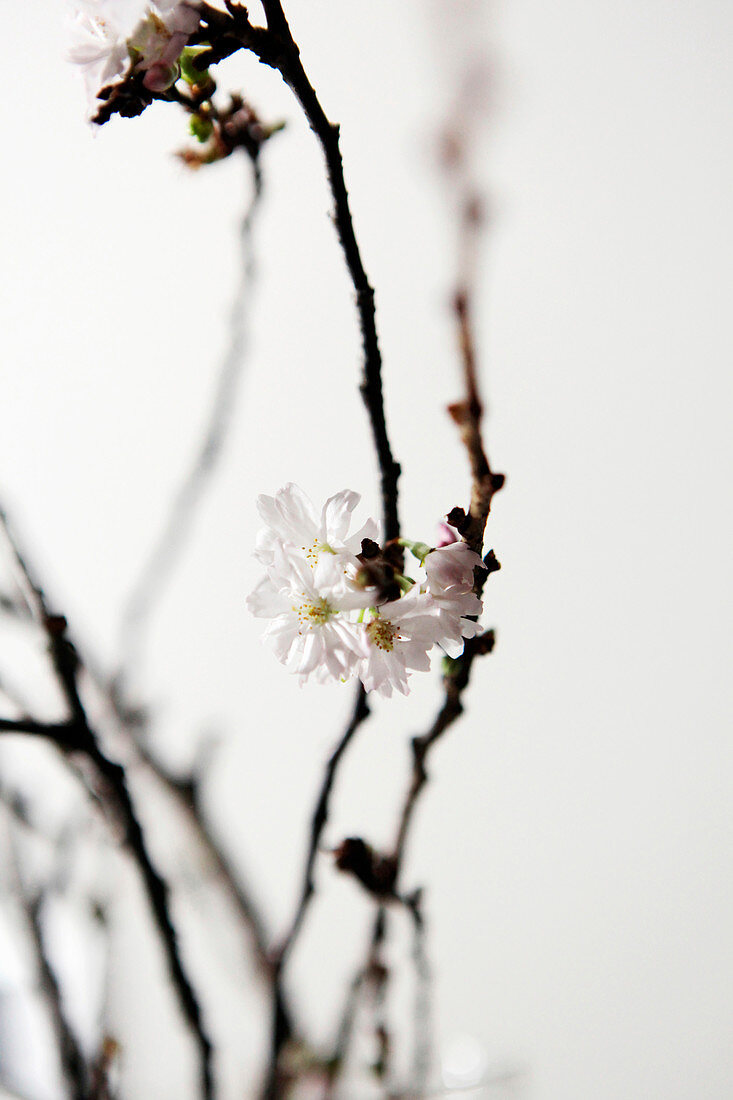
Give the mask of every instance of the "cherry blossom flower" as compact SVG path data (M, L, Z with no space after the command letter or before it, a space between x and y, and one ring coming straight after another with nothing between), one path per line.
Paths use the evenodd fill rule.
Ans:
M355 560L361 549L362 540L368 538L377 541L379 536L378 525L370 518L352 535L348 534L353 512L361 499L359 494L346 490L338 493L328 499L319 516L310 500L296 484L289 483L272 497L263 494L257 498L258 511L266 526L257 539L256 557L265 566L272 565L274 548L279 544L288 545L304 556L310 565L315 566L323 552L347 552Z
M430 552L425 559L426 587L434 603L437 618L441 625L441 636L436 640L449 656L454 658L460 656L465 638L474 636L480 629L477 623L466 616L479 616L483 605L474 590L474 572L476 568L484 569L482 559L463 542L454 542Z
M430 652L436 644L454 659L462 653L465 638L474 636L480 629L476 621L482 605L474 590L474 571L482 565L481 558L460 541L432 550L427 545L403 540L421 564L421 575L415 580L397 574L394 587L405 591L397 598L386 598L379 587L363 586L362 540L377 537L377 526L372 519L351 535L352 515L360 499L357 493L345 490L330 497L319 514L305 494L292 482L272 496L260 496L256 504L266 527L258 536L255 554L267 573L246 601L253 614L270 620L263 638L281 662L303 682L310 677L320 682L360 678L366 689L389 697L395 691L407 694L410 673L430 669Z
M429 651L437 640L439 621L435 613L435 607L430 596L419 592L416 587L398 600L387 603L372 611L370 619L362 628L367 653L359 663L357 672L367 691L375 691L389 698L394 690L408 694L408 670L428 671L430 667Z
M130 62L127 38L133 31L142 14L142 4L117 3L87 0L76 5L72 26L73 40L67 55L69 60L80 66L84 77L90 108L93 112L99 91L122 78Z
M273 560L271 568L246 601L251 613L271 620L265 631L264 640L273 650L277 658L292 672L299 674L302 683L311 673L319 680L343 680L351 678L364 651L364 643L357 624L343 614L363 605L363 595L349 584L339 554L323 553L314 564L282 544L272 548Z
M152 91L163 91L172 84L178 75L177 61L190 36L199 27L200 19L195 3L190 0L159 0L155 3L146 3L142 0L76 0L73 24L73 42L68 52L69 59L80 66L83 73L92 116L97 111L102 90L122 81L131 72L144 72L143 84Z

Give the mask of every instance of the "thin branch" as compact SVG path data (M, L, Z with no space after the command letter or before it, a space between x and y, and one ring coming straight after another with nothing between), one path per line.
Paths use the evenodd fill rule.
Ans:
M338 1080L346 1066L360 1003L366 987L371 983L375 988L383 987L387 979L387 971L381 956L381 950L386 937L387 925L386 907L380 903L376 909L375 917L369 937L365 962L356 972L349 986L343 1007L332 1052L326 1063L327 1082L323 1100L331 1100L335 1097Z
M472 477L470 505L467 514L459 516L460 509L453 511L451 519L472 550L481 555L483 545L484 533L494 494L503 487L505 479L504 475L493 471L489 462L483 442L481 424L483 409L478 390L475 349L472 321L472 296L468 287L464 286L456 292L453 305L457 324L466 395L464 400L449 406L449 413L458 427L469 458Z
M198 842L219 875L222 884L249 935L257 970L269 986L272 982L272 966L268 950L269 938L264 919L238 868L234 867L209 826L199 802L197 785L191 781L182 781L174 777L148 749L141 735L145 716L124 701L121 683L112 684L88 661L83 665L94 686L124 732L139 761L163 785L187 820ZM32 580L28 567L10 531L6 515L0 507L0 526L9 542L15 563L18 583L33 616L44 629L47 616L45 596ZM36 734L64 746L76 736L73 723L52 724L35 722L30 719L0 718L0 731ZM283 988L279 988L275 995L275 1013L283 1032L294 1038L298 1031ZM91 791L92 797L98 800L97 791ZM74 650L80 669L82 662Z
M157 541L133 587L122 617L120 632L120 664L117 680L124 676L139 653L145 627L183 550L194 521L196 512L212 479L229 436L236 406L236 398L244 368L248 329L248 310L256 273L256 268L252 246L253 225L262 194L262 174L257 155L249 155L248 162L252 171L253 193L241 222L239 238L240 254L240 276L230 314L228 346L220 366L212 405L205 431L189 469L177 492Z
M301 928L307 909L315 891L314 869L322 835L328 820L331 794L339 763L358 729L370 713L365 689L359 684L351 717L342 735L328 759L311 823L309 846L306 855L302 886L295 912L288 930L272 956L272 982L274 1005L270 1058L266 1074L264 1093L265 1100L275 1100L281 1094L280 1055L285 1045L293 1036L280 1011L283 998L283 980L286 963Z
M222 362L207 427L194 459L174 501L159 539L135 585L122 618L120 667L111 687L103 684L100 675L94 678L132 742L142 763L163 785L186 817L250 936L256 963L261 974L270 980L271 970L265 921L252 895L212 832L198 800L198 783L176 779L150 751L142 739L140 718L123 701L124 680L141 646L142 634L166 579L183 549L197 509L212 478L230 433L237 393L244 368L248 333L248 309L256 277L256 264L252 241L255 222L263 191L263 181L258 151L248 150L248 160L252 173L253 193L240 225L240 276L229 318L229 343ZM290 1009L282 1002L280 1010L289 1030L293 1030Z
M446 163L446 168L457 173L460 215L457 286L453 296L453 310L456 323L465 394L462 400L448 407L449 414L457 425L468 456L471 472L471 493L468 511L455 507L447 517L473 551L482 555L485 530L494 495L504 486L505 476L493 470L487 455L482 432L483 405L479 391L472 309L475 282L477 241L483 222L482 204L474 188L461 175L466 152L456 137L447 143L452 152ZM402 860L411 820L420 794L427 780L426 760L433 745L463 712L462 695L468 685L473 662L478 656L492 651L495 639L492 630L465 641L463 655L455 661L446 661L447 670L444 676L444 701L430 729L423 735L412 739L413 768L411 780L401 812L393 854L397 875ZM500 567L491 551L484 560L487 570L477 577L475 588L480 597L488 575Z
M89 1070L81 1047L67 1016L58 979L50 960L43 931L41 913L43 895L40 891L30 898L20 871L20 860L15 837L9 819L7 823L13 873L16 885L16 898L23 914L32 949L40 989L54 1033L61 1072L65 1082L69 1100L87 1100L89 1093Z
M413 943L412 954L416 978L414 1020L415 1024L414 1049L412 1072L412 1087L415 1097L422 1097L426 1091L432 1060L433 1045L431 1032L432 1016L432 973L426 946L426 928L422 905L422 893L418 890L405 901L413 920Z
M291 925L275 954L276 966L282 968L298 934L309 903L315 891L314 868L322 834L328 819L330 804L330 798L339 763L360 725L366 720L370 712L364 687L360 684L358 688L351 718L327 762L318 798L312 818L310 832L310 841L306 857L301 893Z
M67 738L71 738L72 725L68 723L46 723L24 718L0 718L0 733L17 733L41 736L63 745Z
M214 1096L212 1064L213 1048L204 1027L200 1005L182 962L177 934L170 911L170 893L168 885L152 863L142 829L129 793L124 768L105 755L89 722L77 686L79 662L75 649L66 634L67 623L63 616L49 612L43 590L35 579L11 530L4 510L0 507L0 527L9 545L34 617L46 634L51 662L70 713L70 721L64 725L23 731L47 737L63 752L73 757L77 752L90 761L103 783L102 803L117 812L123 827L125 840L140 873L167 961L169 973L183 1014L199 1050L203 1096L208 1100Z
M59 983L47 953L42 929L40 911L43 899L39 896L28 901L25 906L29 926L34 943L41 983L51 1012L54 1029L56 1034L62 1070L71 1097L75 1100L82 1100L88 1096L88 1068L80 1046L65 1013L62 994Z
M386 426L381 375L382 362L376 325L375 296L364 267L355 233L344 175L339 138L339 126L329 120L307 75L300 59L300 53L279 0L262 0L268 27L255 27L250 23L246 9L231 0L227 0L227 16L206 4L201 7L202 16L211 26L205 36L215 42L197 58L197 65L203 68L228 56L239 48L251 49L261 62L277 70L295 95L323 150L334 209L334 221L355 294L362 340L363 374L360 389L368 414L380 470L384 539L388 541L399 537L398 496L399 465L393 456Z

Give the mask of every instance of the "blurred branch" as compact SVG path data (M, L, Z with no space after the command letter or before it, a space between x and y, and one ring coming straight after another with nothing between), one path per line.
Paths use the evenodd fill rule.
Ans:
M361 1000L369 986L373 989L377 1002L382 1003L389 972L381 956L387 928L386 911L384 904L378 904L368 943L365 961L355 974L349 986L337 1029L336 1039L331 1054L326 1061L327 1081L324 1100L334 1100L338 1080L346 1067ZM387 1033L383 1028L382 1044Z
M281 970L300 929L306 910L315 890L313 873L321 837L328 819L331 793L340 761L358 728L369 717L370 710L367 701L367 694L362 685L359 684L351 717L342 735L327 762L318 798L311 822L310 841L307 853L303 878L302 890L291 925L282 942L275 953L276 967Z
M413 919L413 942L412 955L415 973L414 1023L415 1027L413 1064L411 1077L413 1094L419 1098L425 1094L432 1060L431 1055L433 1046L431 1030L432 1016L432 974L427 949L426 925L422 908L422 892L418 890L405 901Z
M103 804L117 816L121 823L125 840L139 871L166 957L170 977L178 998L180 1007L198 1048L201 1064L202 1094L208 1100L214 1096L212 1065L212 1046L204 1027L200 1006L182 961L176 929L171 915L169 887L150 859L143 831L130 796L124 767L105 756L95 731L90 726L77 684L80 663L75 649L67 636L67 623L64 616L50 613L42 588L34 578L9 524L4 510L0 506L0 529L8 544L34 619L46 635L51 663L70 714L70 720L64 724L33 723L33 729L26 720L4 720L0 732L32 733L46 738L73 761L77 755L90 762L100 781L99 795Z
M262 195L262 175L259 159L259 145L249 151L248 161L252 174L252 196L241 222L239 237L240 276L230 314L228 329L228 346L221 363L210 413L201 442L173 501L158 540L133 587L121 621L120 663L115 681L118 689L139 652L145 627L183 550L198 508L212 479L229 436L236 406L236 398L244 368L248 328L248 307L255 280L256 267L252 246L253 228Z
M41 912L44 900L43 890L39 890L30 896L21 874L17 842L11 822L8 817L6 821L13 875L16 885L15 896L24 918L32 950L39 986L54 1033L57 1053L69 1100L90 1100L89 1083L89 1070L81 1047L66 1014L61 987L50 960L43 932ZM18 814L19 808L16 801L13 807L13 815Z
M274 1100L281 1095L283 1084L281 1077L280 1059L283 1049L292 1036L291 1030L283 1019L280 1011L283 995L283 979L286 963L300 930L309 904L315 892L314 871L316 859L322 835L328 820L331 794L339 764L360 725L366 720L370 713L365 689L359 684L351 717L342 735L328 759L311 823L310 840L306 855L302 889L290 927L273 955L272 983L274 1000L274 1007L270 1057L266 1075L264 1094L265 1100Z

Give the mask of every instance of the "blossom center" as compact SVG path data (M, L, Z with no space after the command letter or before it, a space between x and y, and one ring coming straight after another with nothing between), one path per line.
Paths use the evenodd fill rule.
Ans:
M294 609L298 616L299 624L301 628L311 629L324 624L331 618L334 613L333 609L325 598L314 601L306 601L298 607Z
M380 617L367 624L366 629L367 636L371 644L384 651L391 652L394 648L394 641L396 637L399 638L397 627L388 620Z
M314 569L318 561L320 552L336 553L327 542L321 542L316 538L310 547L302 546L301 548L304 553L309 565Z

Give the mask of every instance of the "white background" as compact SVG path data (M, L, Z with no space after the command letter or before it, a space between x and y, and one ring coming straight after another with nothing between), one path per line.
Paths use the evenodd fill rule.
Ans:
M477 161L492 211L480 282L480 348L491 457L508 476L486 533L504 568L488 585L485 621L498 627L497 652L475 668L464 719L435 751L409 854L408 884L426 883L441 1047L462 1034L476 1038L491 1069L517 1069L512 1093L533 1100L726 1100L733 1095L731 852L730 322L731 48L733 9L722 0L506 1L495 4L294 0L286 7L307 68L329 114L339 122L357 233L377 296L388 418L401 478L404 532L429 541L440 516L467 497L466 461L444 409L460 385L447 299L453 274L452 213L434 167L434 140L466 61L452 25L491 60L493 89ZM121 611L206 419L237 270L235 228L246 198L243 165L232 162L190 176L170 154L186 142L185 121L171 105L90 134L79 77L64 61L64 21L53 5L3 2L3 250L1 491L55 600L71 619L76 638L113 667ZM256 233L259 278L250 309L249 354L237 421L219 477L154 617L138 692L157 706L157 747L181 763L202 733L223 735L206 792L211 811L249 869L276 928L288 921L317 777L351 702L339 688L297 687L263 647L243 601L256 580L254 497L294 479L317 501L345 486L362 492L367 512L377 513L376 471L358 391L359 335L316 143L277 76L244 59L220 68L220 87L242 88L266 118L288 123L265 151L266 198ZM407 736L426 727L439 695L427 676L407 701L378 702L347 763L327 842L358 833L387 844L408 773ZM321 860L317 901L293 966L293 987L318 1036L326 1038L341 983L359 959L370 907ZM173 1046L143 973L133 998L121 963L115 1003L132 1001L157 1049L139 1042L126 1055L127 1094L142 1100L190 1095L190 1054ZM264 1030L259 1002L235 1013L210 1011L235 1048L224 1068L232 1096ZM239 973L218 941L227 994L235 1003ZM217 954L218 929L200 937Z

